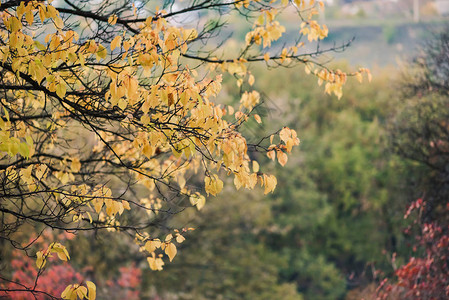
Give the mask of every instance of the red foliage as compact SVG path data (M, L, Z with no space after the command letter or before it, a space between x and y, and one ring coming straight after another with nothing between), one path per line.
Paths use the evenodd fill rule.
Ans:
M416 239L416 244L413 249L417 257L411 257L407 263L400 267L395 272L395 282L385 279L380 285L378 289L378 299L433 299L449 299L449 226L442 227L434 223L424 223L420 225L420 232ZM418 210L421 214L425 208L425 202L421 199L417 199L410 207L407 211L405 217L409 216L412 210Z
M11 266L14 271L10 282L0 283L0 287L6 289L13 291L11 292L0 292L0 298L17 299L48 299L44 293L32 293L29 291L16 291L26 289L44 292L53 296L59 298L63 290L70 284L76 283L83 284L85 276L78 272L67 262L59 264L57 258L50 259L44 271L39 276L35 287L36 277L38 274L34 259L24 256L23 252L19 251L14 251L14 258L11 262ZM114 299L140 299L141 270L133 265L131 267L120 267L120 277L116 280L109 280L107 283L108 288L106 293Z
M45 267L39 275L35 258L26 256L24 251L14 250L10 265L12 271L11 276L7 279L1 280L0 278L0 298L15 299L48 299L52 297L59 298L64 289L71 284L79 284L84 285L86 279L92 280L88 274L93 274L94 266L87 267L79 272L74 269L69 262L61 262L56 256L49 258ZM107 289L103 289L100 282L95 282L97 286L97 291L101 290L105 297L111 299L140 299L141 270L133 265L129 267L121 267L118 279L114 280L108 280L106 283ZM49 231L44 233L41 237L33 241L34 247L38 249L44 249L49 246L44 240L55 240L55 233ZM58 241L63 241L73 239L74 235L67 233L63 233L56 235ZM1 291L1 289L9 291Z
M140 299L141 270L133 265L129 267L122 267L118 270L120 270L120 276L116 282L108 281L109 288L109 292L114 295L114 298L119 299Z
M80 273L76 272L67 262L59 265L55 265L56 260L50 259L49 263L51 266L41 273L37 279L38 272L35 264L35 260L26 256L20 251L14 251L14 257L11 262L11 266L14 271L10 282L2 284L2 288L5 288L9 290L26 289L44 292L57 297L61 295L62 291L70 284L83 282L83 278ZM0 297L7 297L10 299L49 299L43 294L38 294L25 291L15 291L13 292L0 292Z

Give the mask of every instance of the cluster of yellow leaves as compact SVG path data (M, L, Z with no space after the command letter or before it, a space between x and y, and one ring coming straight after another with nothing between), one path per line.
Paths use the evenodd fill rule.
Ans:
M253 30L247 33L245 38L247 46L254 42L257 45L261 45L265 48L270 47L272 42L277 40L281 38L283 33L286 31L284 26L280 25L280 23L274 19L278 10L272 9L270 10L265 10L259 17L255 22L253 26Z
M83 184L84 185L75 185L71 186L71 194L65 194L55 193L54 196L58 198L65 206L69 206L72 203L80 204L84 203L93 209L92 210L98 214L104 206L106 214L110 217L112 217L117 214L122 214L124 210L131 210L128 201L118 201L113 198L111 190L108 187L99 185L92 189ZM21 179L31 191L35 191L38 187L40 182L44 180L50 172L46 164L39 164L37 165L30 165L26 168L22 168L19 173ZM62 184L69 180L67 179L61 178L61 176L66 176L69 178L73 178L73 174L68 172L55 172L55 177L61 180ZM71 167L72 168L78 169L79 160L75 158L72 160ZM92 218L88 211L86 213L92 223ZM10 172L15 172L15 170L11 167ZM80 220L79 215L74 221ZM15 177L12 173L9 177ZM75 211L71 211L71 213L75 213Z
M103 186L97 186L99 187L88 195L93 198L92 203L96 212L99 214L103 207L105 208L105 211L108 216L112 217L117 214L122 214L125 209L129 210L130 208L129 203L125 201L118 201L113 198L111 190L107 187Z
M99 47L92 41L87 42L84 46L80 46L74 43L78 38L77 33L71 30L63 31L63 20L59 17L59 13L51 4L46 5L36 1L30 1L25 5L23 1L17 9L17 17L5 12L0 15L9 32L2 31L0 35L6 41L5 45L0 47L0 61L10 63L13 72L27 74L31 76L37 83L41 83L45 78L45 85L48 90L55 93L58 97L64 97L67 91L67 83L73 82L73 77L68 71L64 72L54 72L51 70L61 62L65 62L71 65L77 62L84 64L85 58L91 54L95 54L97 50L101 51L105 47ZM46 46L22 30L22 17L24 13L27 21L30 25L34 23L33 15L37 10L42 23L47 19L51 19L57 32L48 34L45 38Z
M369 82L371 82L372 78L372 76L369 69L365 68L359 68L359 71L354 74L359 82L362 83L363 81L363 74L365 73L367 76Z
M283 167L287 163L288 157L286 153L290 153L293 147L294 146L299 145L300 142L295 131L286 127L284 127L280 132L279 136L281 141L279 145L271 144L267 153L267 155L270 159L275 160L277 154L278 161ZM270 136L270 141L272 144L274 136Z
M302 19L304 20L301 24L301 28L300 33L307 36L309 42L315 41L326 38L328 35L328 29L325 24L321 25L316 21L312 19L320 13L318 9L324 10L324 3L321 1L316 2L315 0L292 0L296 7L306 14ZM287 5L290 0L281 0L283 5Z
M217 195L219 193L220 193L223 188L223 183L215 173L214 175L205 177L205 189L207 194Z
M26 187L31 191L36 191L38 187L40 180L44 180L48 173L48 167L44 164L39 164L37 165L29 165L28 167L20 169L18 174L20 174L20 179L24 182ZM14 178L17 173L15 168L11 166L9 170L10 172L9 178Z
M326 38L328 35L328 29L326 25L325 24L321 25L319 25L316 21L312 20L308 20L310 21L304 22L302 23L300 33L307 36L309 42L318 40Z
M260 101L260 95L257 91L254 91L250 92L244 92L241 98L240 102L242 106L249 110L253 109Z
M263 11L253 25L253 30L247 33L246 38L246 43L249 47L252 44L261 45L265 48L270 47L272 42L281 38L286 29L275 20L278 13L277 9L272 8ZM291 1L301 11L302 19L300 34L306 36L309 42L321 40L328 36L328 29L325 24L321 25L313 18L320 13L319 10L324 10L324 5L322 1L317 2L314 0L296 0L290 1L286 0L282 0L281 4L286 7ZM326 81L325 92L329 94L334 94L340 99L342 95L342 88L346 81L346 74L340 70L329 70L310 61L305 63L306 72L309 73L313 72L318 78L319 85ZM264 58L267 62L274 58L279 60L281 64L290 62L292 57L296 56L299 49L305 44L301 42L297 45L292 46L288 48L283 48L279 56L272 58L268 52L265 53ZM245 61L241 59L230 64L223 64L222 68L230 73L242 77L246 72ZM245 91L242 97L241 103L245 108L251 109L258 102L258 98ZM353 74L360 82L362 73L368 70L364 68ZM240 86L242 82L241 77L236 83ZM250 85L255 82L252 76ZM251 1L248 1L246 4L249 5Z
M71 300L81 299L96 300L96 287L94 283L89 281L86 281L87 288L78 284L74 284L68 285L62 293L60 298ZM70 259L67 249L61 243L54 242L49 245L47 249L42 251L38 251L36 254L37 257L36 262L38 269L42 269L45 265L49 257L52 257L52 254L57 254L58 258L63 261L66 261Z
M22 122L16 127L20 127L15 130L14 131L11 125L8 109L5 107L3 107L4 111L4 117L0 117L0 151L6 152L10 156L15 156L18 152L22 157L27 158L31 157L34 153L34 144L30 134L24 123ZM11 131L14 134L11 137ZM26 141L21 141L21 138L25 140Z
M325 87L325 92L329 94L330 96L333 92L339 99L341 98L343 93L342 90L343 85L346 83L347 76L346 73L345 73L338 69L334 71L330 71L325 69L320 69L322 70L315 75L318 77L318 84L320 85L324 82L326 82Z
M75 300L79 298L79 299L83 299L85 298L89 300L95 300L96 298L96 287L94 283L90 281L86 281L86 284L87 288L84 286L78 284L74 284L67 286L65 290L62 292L61 297L62 299Z
M36 264L39 269L42 269L45 265L47 261L47 258L52 257L52 253L56 253L59 259L65 261L69 260L71 258L70 257L66 249L62 244L56 242L52 242L46 250L42 251L38 251L36 254L37 258L36 260Z
M254 187L255 175L249 176L246 141L240 134L232 132L228 123L222 118L227 111L211 102L209 98L217 95L221 87L221 77L211 80L196 81L197 72L188 70L178 71L177 64L180 55L187 51L187 42L198 37L195 30L171 26L163 19L149 19L142 26L140 33L133 36L117 36L111 42L109 55L116 53L122 58L121 62L109 65L105 70L111 81L106 97L111 106L117 106L124 112L140 104L142 115L139 121L149 129L155 123L165 123L169 117L174 125L163 130L145 130L138 133L134 141L121 143L112 150L119 155L124 155L129 159L143 155L149 159L135 173L137 179L152 192L156 184L150 178L164 177L160 174L170 174L170 178L175 178L182 190L186 185L181 159L183 153L186 158L194 156L197 151L205 148L222 159L211 163L235 173L236 186ZM0 61L10 64L13 72L26 74L38 83L42 84L58 98L65 98L69 89L83 89L81 81L75 78L85 78L85 60L93 56L99 61L108 58L108 50L102 45L92 40L77 44L78 34L71 30L66 30L57 10L52 5L34 1L22 2L15 15L3 12L1 16L8 31L1 31L2 38L8 43L0 47ZM111 191L104 187L90 191L80 186L72 186L71 192L78 196L64 196L61 200L67 205L73 202L88 204L98 215L104 206L107 217L112 217L130 208L128 203L113 200ZM25 135L26 143L22 143L15 137L9 137L10 128L8 122L1 121L2 134L1 149L13 156L18 152L26 158L33 155L33 143L30 135ZM277 12L266 10L255 25L266 46L281 36L285 29L273 20ZM56 32L47 35L43 44L23 31L23 15L29 25L33 24L36 11L42 23L50 18ZM81 170L81 160L76 157L60 163L59 170L51 173L64 185L75 180L74 174ZM160 84L152 85L151 89L141 88L138 77L138 70L142 68L146 76L154 72L158 66L164 68L166 72ZM40 169L31 166L20 171L22 180L33 190L38 186L38 180L45 179ZM222 182L215 173L205 178L206 193L216 195L222 190ZM260 95L255 91L244 93L241 102L243 107L250 110L259 102ZM247 72L243 60L221 66L230 73L244 76ZM197 134L205 136L206 144L196 136L188 136L177 128L177 124L197 130ZM159 152L164 152L170 148L174 155L162 163L153 157ZM193 194L189 199L200 209L204 204L204 197ZM44 107L43 98L28 97L29 104L35 107ZM54 71L59 64L72 65L74 74L63 71ZM66 124L61 121L46 125L61 128ZM53 112L56 120L70 111ZM176 117L162 112L171 109L178 111ZM112 26L117 22L117 16L111 16L108 21ZM254 75L249 77L250 86L254 83ZM76 214L74 222L82 219L80 214ZM193 160L189 164L200 165ZM110 137L102 136L105 141ZM238 119L242 113L236 113ZM262 179L262 184L269 182ZM230 107L227 113L232 114ZM6 108L5 114L8 121Z
M233 107L224 108L218 107L207 99L211 96L215 96L219 91L221 78L208 82L205 89L205 93L199 96L195 107L189 113L189 120L191 124L198 127L199 132L209 136L209 140L206 148L209 153L214 154L219 159L210 161L210 169L205 179L205 190L207 194L216 195L223 189L223 183L219 178L217 174L214 174L210 171L215 168L219 169L223 168L229 173L234 173L234 183L237 189L243 187L253 189L259 181L265 188L265 192L273 191L276 184L275 176L263 174L257 174L258 171L251 173L249 167L250 162L247 152L246 140L237 132L232 132L232 127L222 117L226 115L234 115L239 123L247 120L248 115L240 110L234 113ZM239 86L241 85L242 77L248 75L248 82L250 85L254 84L255 79L253 75L248 72L245 64L246 60L236 60L232 62L225 62L221 64L210 64L213 69L218 66L223 70L237 77ZM178 143L181 145L174 153L178 158L183 150L186 158L202 147L201 142L196 138L189 140L185 139ZM260 101L260 94L254 90L250 92L244 92L242 96L240 109L245 109L250 112ZM205 198L198 193L190 194L190 202L200 210L205 204ZM260 116L255 115L256 121L261 122ZM162 137L159 141L165 139ZM201 128L205 129L204 133Z
M334 70L330 70L325 68L320 67L316 67L311 63L305 63L305 70L306 74L310 74L312 72L318 79L318 85L325 83L325 92L330 95L332 94L336 95L339 99L343 96L343 86L346 82L348 75L344 72L339 69Z
M142 251L146 251L150 254L148 255L147 260L151 269L160 271L163 269L164 263L163 259L164 254L168 256L169 260L172 261L177 253L177 248L174 242L176 241L178 244L182 243L186 238L182 235L190 230L194 230L191 228L185 228L180 232L179 230L175 230L175 234L168 234L163 242L159 238L150 239L149 236L143 236L137 235L136 239L138 243L143 243ZM159 248L164 253L156 253Z
M206 202L206 198L198 192L195 193L189 196L190 203L194 206L196 206L198 210L201 210L204 206Z

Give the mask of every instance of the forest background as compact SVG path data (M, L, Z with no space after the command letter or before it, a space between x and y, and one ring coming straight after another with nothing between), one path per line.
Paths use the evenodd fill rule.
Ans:
M349 14L338 8L338 2L328 6L325 22L330 29L330 36L323 44L342 43L355 37L351 46L342 53L333 53L331 65L344 69L361 65L370 67L373 77L372 83L349 82L341 100L324 94L314 78L305 76L302 69L276 69L262 73L263 64L252 66L251 72L259 75L254 85L263 95L264 102L256 108L256 113L265 118L261 125L252 120L245 129L247 137L267 136L280 127L287 126L297 130L302 145L291 154L288 163L283 169L262 155L258 157L279 180L274 194L264 195L262 191L238 192L228 184L219 196L210 198L203 210L190 209L170 219L167 225L174 228L189 227L197 228L179 248L177 258L158 273L148 269L146 260L139 256L139 249L112 235L80 234L72 244L70 235L61 236L72 255L70 268L64 264L52 266L41 280L55 291L79 278L88 277L96 281L99 298L155 299L357 299L374 297L382 279L392 275L412 257L420 255L413 246L416 242L415 235L404 229L420 219L415 211L410 218L403 218L407 210L417 199L426 199L429 189L434 189L430 166L400 150L409 142L407 134L411 123L418 124L416 98L407 91L409 62L418 56L426 40L438 38L438 32L444 30L447 19L431 9L430 1L423 1L420 23L412 22L413 10L394 12L386 16L362 10ZM239 90L230 78L224 78L221 102L227 104L239 103ZM10 252L2 256L2 269L13 261L13 268L25 278L29 270L23 257ZM239 27L238 20L230 19L222 34L232 34L233 39L244 39L245 28ZM448 220L438 212L433 215L433 221ZM228 51L233 51L233 43L229 41ZM442 204L447 203L447 197L443 197Z

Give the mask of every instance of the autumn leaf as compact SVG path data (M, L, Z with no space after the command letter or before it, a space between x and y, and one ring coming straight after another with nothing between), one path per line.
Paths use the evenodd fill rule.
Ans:
M168 256L170 260L171 261L172 261L174 257L175 257L177 253L177 249L175 245L172 243L168 243L168 244L165 249L165 252Z

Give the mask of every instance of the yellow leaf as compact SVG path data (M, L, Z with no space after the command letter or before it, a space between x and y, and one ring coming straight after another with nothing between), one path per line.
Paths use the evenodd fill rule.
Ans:
M104 203L104 200L101 198L97 199L96 200L94 203L94 208L97 213L99 213L101 210Z
M165 242L169 242L173 239L173 235L172 234L168 234L165 239Z
M20 4L17 8L16 10L17 16L19 20L23 18L22 17L25 11L25 4L24 2L20 2Z
M33 13L31 9L28 9L25 14L25 18L29 25L31 25L32 24L34 20L34 16Z
M30 156L30 148L28 144L24 143L20 143L18 149L19 154L23 156L25 158L29 158Z
M118 103L118 107L123 110L125 110L125 108L126 108L128 104L127 100L126 100L122 98L120 99L119 99Z
M87 215L89 219L89 221L92 225L93 222L93 219L90 213L88 212L86 212Z
M277 153L278 160L281 165L284 166L287 162L288 158L287 154L279 150Z
M152 252L153 252L158 248L161 246L161 241L158 239L154 239L156 240L151 240L146 242L145 247L146 250L151 253Z
M62 19L58 16L59 17L54 18L55 26L59 29L60 29L64 28L64 24Z
M25 169L21 169L20 173L21 177L22 180L29 184L33 182L32 173L32 164Z
M194 205L196 205L197 209L200 210L204 207L206 200L204 196L200 195L191 195L189 199L191 204Z
M88 297L86 297L90 300L95 300L96 298L96 286L93 282L89 281L86 281L86 283L88 290Z
M15 17L14 17L10 18L10 20L11 32L15 32L22 28L22 23Z
M262 121L259 115L257 114L255 114L254 117L257 123L261 124L262 122Z
M281 139L285 144L289 138L290 140L291 133L290 129L286 127L284 127L281 131L279 135Z
M73 158L72 160L71 167L71 171L75 173L79 171L81 167L81 164L79 158Z
M61 98L63 98L65 96L66 92L66 87L64 82L59 82L56 86L56 94Z
M111 25L115 25L117 21L118 17L115 15L111 15L108 19L108 23Z
M248 79L248 82L251 87L255 82L255 79L253 75L251 74Z
M219 179L217 175L213 175L213 177L209 177L209 176L205 178L205 185L206 193L209 194L216 195L221 192L221 191L223 187L223 182Z
M9 113L5 106L3 107L5 116L7 121L9 122L10 120Z
M239 79L238 79L236 83L239 88L242 84L243 82L243 79L241 78Z
M151 158L153 154L153 149L149 143L147 143L143 146L142 151L142 152L147 158Z
M122 200L122 204L124 209L128 210L132 209L131 208L128 201Z
M41 5L39 7L39 16L42 23L44 23L46 16L45 10L45 6Z
M265 188L264 190L264 194L268 194L269 192L273 192L277 184L276 176L275 178L272 174L271 176L264 175L264 184Z
M69 259L70 259L70 257L66 248L66 247L59 243L52 243L49 247L49 248L50 253L56 253L61 260L66 261Z
M72 298L72 294L74 290L73 285L68 285L61 294L61 298L66 299L70 299Z
M147 260L151 269L161 271L164 264L164 263L161 258L158 258L154 257L154 252L152 257L147 257Z
M76 288L76 292L77 296L81 299L84 299L86 297L87 299L87 288L83 286L79 286Z
M172 261L174 257L175 257L177 253L177 249L175 245L172 243L170 243L166 246L165 251L165 252L168 256L170 260L171 261Z
M54 19L59 15L59 13L56 9L56 8L51 5L47 5L46 9L47 11L47 17Z
M249 182L248 187L251 189L253 189L257 183L258 179L258 174L256 173L252 173L254 174L251 174L249 178Z
M258 171L259 173L259 167L260 169L258 162L256 161L252 161L253 168L253 172L257 173Z
M67 258L64 253L58 252L57 251L57 255L59 259L63 261L67 261Z
M265 53L264 55L264 59L265 61L269 61L270 60L270 56L269 53Z
M43 164L42 164L37 167L35 175L36 175L36 176L39 180L43 179L44 176L47 170L47 166Z
M311 67L307 62L305 65L305 72L306 74L310 74L311 72Z
M96 53L97 60L100 60L106 58L107 54L107 50L103 45L99 44L98 47L98 49Z
M182 243L185 239L185 237L179 234L178 236L177 234L176 240L178 243Z
M33 146L33 138L32 140L31 136L28 135L24 138L26 139L26 143L30 146Z
M294 141L293 139L289 139L286 144L286 149L289 154L291 152L292 148L294 145Z
M274 150L270 150L272 151L268 151L267 154L268 158L272 159L274 162L275 158L276 155Z
M37 258L36 261L36 265L38 269L42 269L45 266L46 262L46 258L45 258L43 253L42 251L38 251L36 254Z
M121 44L122 38L121 36L116 36L112 41L110 45L111 51L112 51Z

